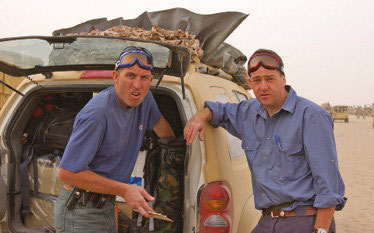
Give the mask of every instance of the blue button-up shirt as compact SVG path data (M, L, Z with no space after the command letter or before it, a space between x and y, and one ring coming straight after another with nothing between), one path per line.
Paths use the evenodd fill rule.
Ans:
M291 210L303 205L312 205L317 208L326 208L345 203L343 197L345 190L344 184L338 168L337 155L331 115L319 106L308 100L298 96L290 86L286 86L286 90L289 92L286 100L282 107L270 119L264 106L256 99L245 100L238 104L230 103L223 104L206 101L204 105L213 111L213 117L210 123L216 127L221 126L237 137L242 140L242 147L245 151L252 177L252 183L256 209L262 209L288 202L295 202L283 210Z

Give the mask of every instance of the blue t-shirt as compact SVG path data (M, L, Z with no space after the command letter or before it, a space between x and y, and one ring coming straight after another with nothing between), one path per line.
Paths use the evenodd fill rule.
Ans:
M91 99L83 109L78 114L75 120L73 131L64 153L60 166L63 168L73 172L78 172L84 170L90 170L98 174L107 178L122 182L127 182L132 172L143 140L144 134L146 129L153 130L154 125L161 119L161 114L150 90L145 98L139 106L127 109L123 107L120 102L113 86L104 90Z

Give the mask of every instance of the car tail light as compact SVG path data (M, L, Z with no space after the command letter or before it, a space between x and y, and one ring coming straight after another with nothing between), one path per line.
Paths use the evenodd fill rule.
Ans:
M199 208L200 206L200 233L227 233L231 231L231 226L233 215L232 198L229 186L224 182L211 182L201 189Z
M84 71L79 78L82 79L112 79L113 75L113 70L86 70L88 71Z

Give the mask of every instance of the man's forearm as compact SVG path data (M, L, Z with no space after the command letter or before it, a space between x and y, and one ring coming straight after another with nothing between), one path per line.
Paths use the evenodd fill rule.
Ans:
M198 113L203 120L207 122L211 121L211 120L213 116L212 110L208 107L206 107Z
M116 195L122 196L126 201L131 208L139 211L143 216L147 217L151 217L150 212L155 212L152 208L151 209L146 201L154 201L155 199L145 191L142 187L135 185L131 185L124 183L112 180L101 176L89 170L80 171L75 173L65 169L60 168L59 179L70 185L86 190L94 192L101 193Z
M335 210L335 205L334 207L326 208L321 208L317 209L317 213L315 222L314 227L314 228L318 229L319 228L323 228L327 230L328 232Z
M154 126L154 130L156 133L160 138L173 137L175 136L173 131L170 125L167 121L162 115L161 118L158 123Z
M72 186L77 187L81 189L88 190L93 192L109 194L116 195L122 195L127 184L112 180L101 176L89 170L86 170L78 172L72 172L66 169L60 168L59 179L68 184Z

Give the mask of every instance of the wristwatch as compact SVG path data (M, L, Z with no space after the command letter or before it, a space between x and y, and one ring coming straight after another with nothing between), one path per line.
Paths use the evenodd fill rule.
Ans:
M315 229L315 227L312 232L313 233L328 233L328 231L326 229L322 228Z

